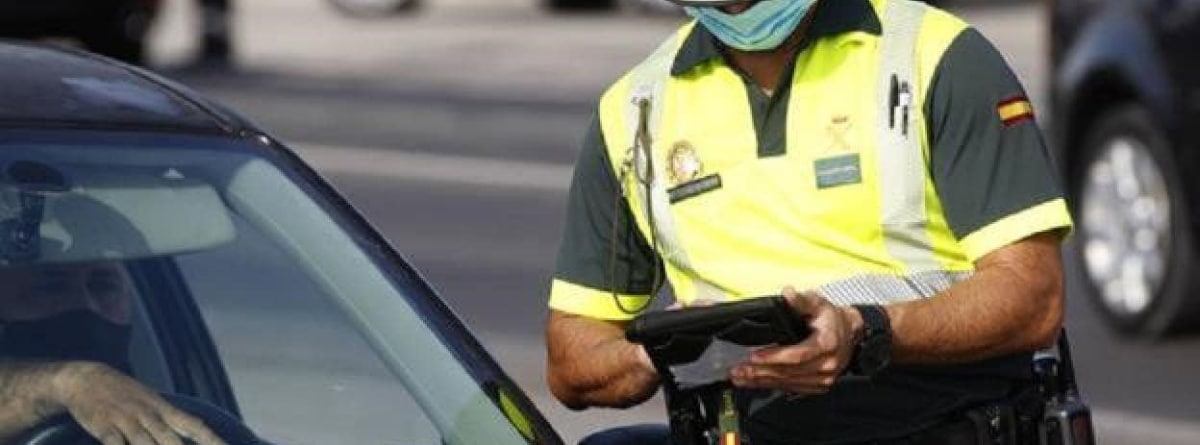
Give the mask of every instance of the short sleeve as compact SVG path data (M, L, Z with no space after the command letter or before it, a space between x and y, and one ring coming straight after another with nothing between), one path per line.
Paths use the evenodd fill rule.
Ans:
M576 165L568 197L567 214L552 284L549 304L552 309L603 319L618 320L632 319L636 312L644 307L653 291L654 269L660 266L653 252L635 224L610 163L599 119L595 117L589 129Z
M954 41L943 56L932 81L925 104L929 123L931 174L948 223L969 258L974 261L992 251L1038 233L1058 230L1065 235L1072 225L1055 167L1036 121L1032 105L1020 84L998 51L976 29L965 29Z

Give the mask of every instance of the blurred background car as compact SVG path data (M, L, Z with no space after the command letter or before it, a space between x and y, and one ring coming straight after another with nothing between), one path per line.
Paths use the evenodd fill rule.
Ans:
M654 12L666 12L675 10L679 8L667 0L542 0L545 6L551 10L570 11L585 11L608 10L614 9L621 5L627 5L635 9ZM949 0L920 0L935 6L944 6Z
M0 45L0 151L0 269L12 275L51 271L42 287L64 287L61 268L99 263L116 264L130 291L108 294L103 304L127 306L129 335L95 339L96 332L81 330L72 345L118 345L132 376L215 427L230 445L261 443L312 444L562 444L560 439L520 390L411 266L325 181L271 136L229 111L184 88L144 71L80 52L23 44ZM16 445L94 443L64 415L32 428ZM42 337L8 338L0 329L0 357L13 357L17 349L40 359L83 360L82 356L56 356ZM7 306L45 304L8 291L0 294ZM41 342L46 354L16 341ZM110 281L91 283L87 287L120 288Z
M1154 338L1173 332L1194 329L1200 316L1200 240L1196 231L1200 222L1200 183L1193 175L1200 163L1200 126L1200 58L1196 57L1196 45L1200 40L1200 1L1190 0L1057 0L1049 2L1053 133L1060 151L1059 157L1078 218L1074 253L1084 270L1092 301L1112 327L1126 334Z
M53 37L75 39L92 51L134 64L144 63L147 32L160 7L161 0L0 0L0 37L21 38L36 38Z
M420 5L420 0L328 0L329 3L341 12L353 17L362 17L366 18L377 17L384 17L400 13L415 11Z
M615 9L621 5L627 5L633 8L657 12L670 12L677 11L678 7L666 0L542 0L544 5L550 10L561 11L602 11Z

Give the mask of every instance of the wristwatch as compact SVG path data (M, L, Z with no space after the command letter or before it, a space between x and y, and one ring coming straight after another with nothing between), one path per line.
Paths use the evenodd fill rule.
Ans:
M892 333L889 318L884 308L878 305L855 305L854 308L859 311L863 320L863 338L856 346L849 370L858 376L874 376L890 365L892 356Z

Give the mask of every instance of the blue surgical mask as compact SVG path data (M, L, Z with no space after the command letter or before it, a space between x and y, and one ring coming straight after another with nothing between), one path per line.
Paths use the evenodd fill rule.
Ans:
M776 49L792 34L817 0L763 0L739 14L728 14L715 7L688 7L684 8L689 15L695 18L711 33L719 40L730 47L744 51L764 51Z

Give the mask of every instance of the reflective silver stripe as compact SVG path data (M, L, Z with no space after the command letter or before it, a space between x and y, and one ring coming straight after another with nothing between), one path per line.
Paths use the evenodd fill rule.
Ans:
M878 304L882 305L932 297L948 289L955 284L971 276L972 272L927 271L905 276L887 275L862 275L820 286L817 291L829 301L838 306L846 306L856 304Z
M678 49L682 33L677 33L659 47L641 64L630 73L631 97L626 107L626 126L632 144L626 155L638 178L626 178L622 186L628 188L632 186L642 204L642 210L647 222L654 221L651 229L657 238L659 254L690 278L696 291L695 298L721 302L728 298L728 293L709 281L702 278L695 271L679 238L671 208L664 166L665 160L655 156L655 168L652 175L647 175L649 163L638 146L638 128L643 110L639 104L644 100L648 101L650 114L647 127L650 137L656 136L661 125L665 86ZM636 179L653 177L649 198L643 185ZM652 157L656 151L650 150Z
M922 96L921 82L916 74L917 40L927 8L925 4L909 0L887 0L884 18L878 89L881 110L878 123L880 188L882 208L882 223L886 248L893 257L904 264L906 271L938 270L941 266L936 262L928 234L925 201L925 186L926 168L921 144L920 125L915 125L923 111L919 100Z

